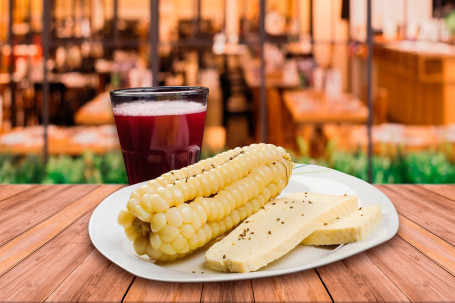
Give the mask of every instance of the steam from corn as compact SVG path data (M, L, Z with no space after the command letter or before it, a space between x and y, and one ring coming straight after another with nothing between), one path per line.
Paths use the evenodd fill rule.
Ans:
M127 236L134 244L135 251L140 255L147 254L150 258L162 261L170 261L185 256L236 226L247 217L256 212L267 202L278 195L288 183L293 166L290 157L283 148L268 144L255 144L227 151L184 168L166 173L142 186L132 193L126 209L121 211L118 217L119 224L124 227Z

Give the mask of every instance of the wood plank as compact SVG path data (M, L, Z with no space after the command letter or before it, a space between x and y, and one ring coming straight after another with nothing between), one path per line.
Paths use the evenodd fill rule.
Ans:
M38 192L31 196L30 195L34 190L32 189L21 194L14 196L10 199L5 200L2 202L11 202L6 204L1 208L0 217L0 228L5 231L0 234L0 246L17 236L56 213L69 204L81 198L85 195L100 185L72 185L70 186L57 186L48 188L44 191ZM37 186L39 189L41 186Z
M164 303L171 302L181 302L196 303L200 302L203 285L202 283L174 283L153 281L140 278L136 278L122 302L160 302Z
M254 298L253 293L251 282L250 280L244 280L240 281L217 282L205 283L202 291L201 302L254 302Z
M405 217L399 214L400 222L400 226L398 231L398 235L442 267L455 276L455 247L449 244Z
M421 202L425 198L421 196L418 196L407 190L402 190L401 185L380 185L376 186L387 195L392 201L398 212L404 216L452 245L455 245L455 221L452 213L446 213L438 211L434 208Z
M421 184L423 185L418 185L428 190L436 193L447 198L455 201L455 185L453 184L432 185L434 184L431 185Z
M38 185L34 186L28 190L22 192L10 197L9 199L4 199L0 201L0 210L2 214L7 211L13 208L13 210L18 208L21 209L27 209L28 206L32 201L29 200L34 197L36 198L41 196L41 197L45 196L46 198L51 197L52 192L63 190L63 189L68 187L68 185L62 185L58 186L47 184L43 185Z
M46 302L113 302L120 302L129 286L133 282L134 276L111 262L94 249L82 262L58 287L46 300Z
M400 185L400 190L405 190L408 194L412 193L412 198L419 198L420 202L426 204L424 205L430 206L436 210L442 213L446 213L455 214L455 196L452 196L452 199L441 195L438 193L430 190L422 186L418 185Z
M23 184L19 185L0 185L0 201L10 197L27 190L33 187L34 185L29 184L25 185L26 184Z
M292 274L262 279L257 279L252 281L255 302L332 302L331 299L322 282L319 278L315 270L308 270Z
M83 197L70 203L63 209L20 235L4 245L0 249L0 275L5 272L38 249L83 215L99 204L102 199L121 187L120 185L102 185L104 186L94 188L94 190Z
M321 277L335 302L364 302L368 301L401 302L409 302L407 298L394 283L383 273L379 267L374 264L366 254L362 253L347 259L321 267L317 269Z
M409 299L414 302L453 302L455 297L455 277L420 252L400 237L395 237L390 240L376 247L365 252L366 254Z
M91 213L87 213L54 238L32 254L27 258L5 273L0 278L0 302L11 301L19 302L44 301L59 285L64 279L74 271L93 250L93 247L88 235L87 228Z

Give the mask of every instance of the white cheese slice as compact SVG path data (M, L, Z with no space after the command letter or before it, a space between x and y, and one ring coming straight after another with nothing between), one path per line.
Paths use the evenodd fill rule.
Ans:
M365 239L381 219L382 216L380 204L375 204L369 206L363 207L346 216L337 218L314 232L302 241L301 244L310 245L331 245L355 242Z
M311 193L297 193L283 198L272 200L262 209L248 218L224 238L210 247L205 256L206 266L216 270L230 272L245 272L254 271L283 256L295 247L313 232L337 217L343 216L357 209L358 205L356 196L339 196Z

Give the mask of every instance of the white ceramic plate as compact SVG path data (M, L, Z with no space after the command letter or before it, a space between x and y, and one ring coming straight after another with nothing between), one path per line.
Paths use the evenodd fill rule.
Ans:
M180 260L167 263L156 263L135 254L132 244L126 237L122 228L117 223L117 214L125 207L130 195L140 184L133 185L122 189L109 196L100 203L92 214L89 224L89 235L94 246L107 258L125 270L139 277L153 280L179 282L201 282L239 280L274 276L292 273L321 266L341 260L387 241L395 235L398 229L399 222L397 213L391 201L380 191L371 185L359 179L332 169L314 165L296 164L290 182L281 195L299 192L316 192L330 194L356 194L359 198L359 205L364 206L379 203L382 209L383 218L367 239L359 242L323 248L299 245L286 255L258 271L249 273L223 273L214 271L205 267L204 258L205 248Z

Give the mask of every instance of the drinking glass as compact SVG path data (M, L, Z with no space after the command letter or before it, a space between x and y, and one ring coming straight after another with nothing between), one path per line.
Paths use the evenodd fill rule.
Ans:
M208 88L202 87L165 86L161 87L134 88L115 90L110 92L111 101L118 134L130 185L153 179L171 170L178 169L196 162L200 160L201 150L207 106Z

